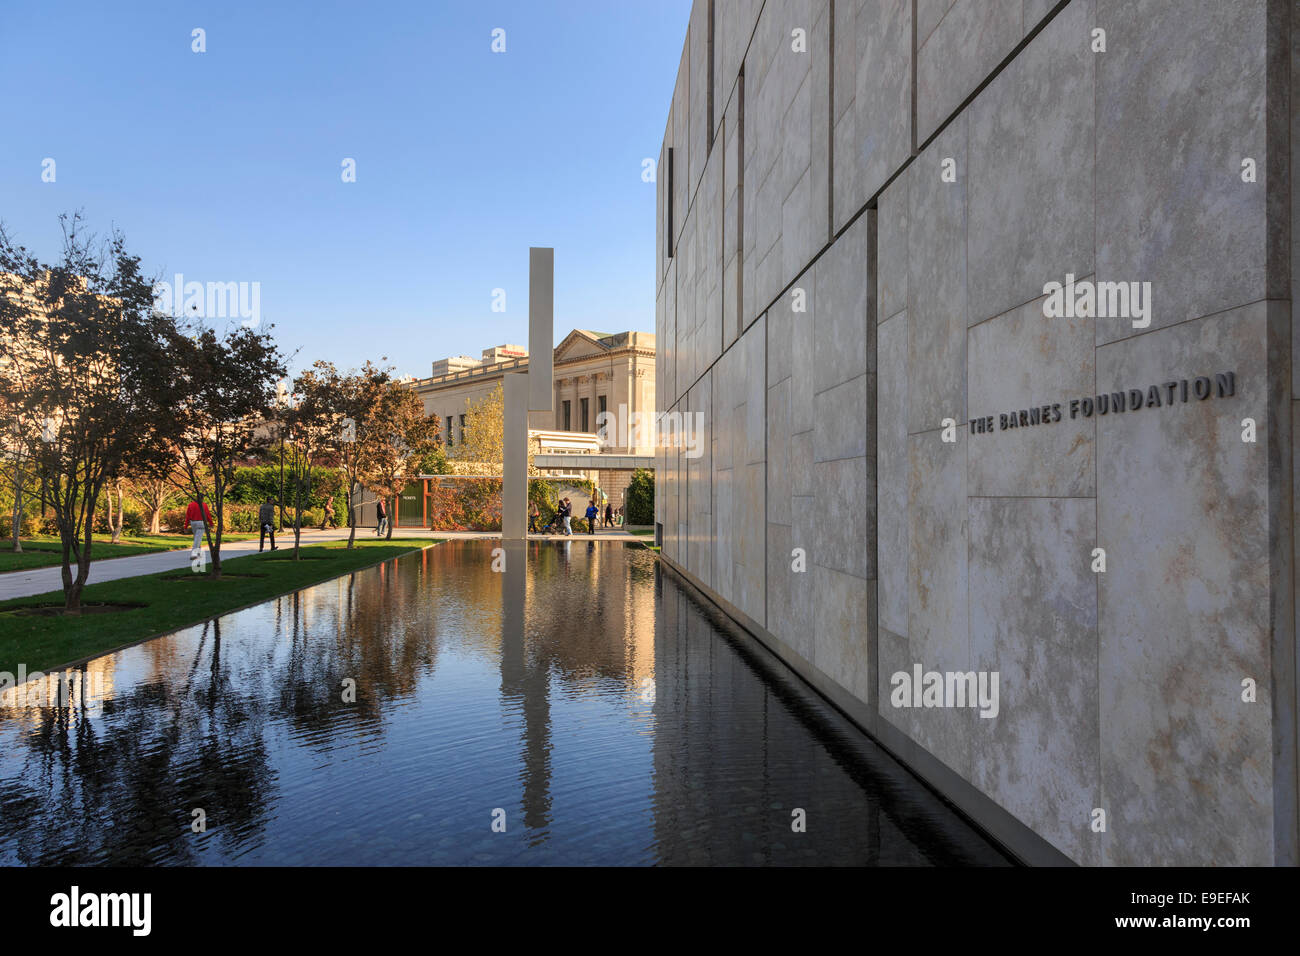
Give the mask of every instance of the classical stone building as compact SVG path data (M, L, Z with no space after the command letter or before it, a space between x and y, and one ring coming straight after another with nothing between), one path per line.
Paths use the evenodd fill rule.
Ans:
M553 416L535 412L530 418L530 429L595 435L602 411L615 416L632 412L649 415L655 410L655 335L642 332L604 333L575 329L554 349L553 360L555 396ZM484 350L481 361L462 356L434 362L432 376L412 383L424 402L426 414L438 416L444 441L453 449L461 437L468 403L481 400L500 385L506 373L527 371L527 350L519 346L500 346ZM653 455L653 433L625 429L611 429L601 450L608 454ZM618 470L596 469L587 474L619 507L631 473Z
M659 161L656 390L664 410L700 415L708 434L700 457L661 447L656 502L665 562L771 648L896 755L1026 861L1091 864L1295 864L1297 860L1297 738L1293 433L1300 424L1300 365L1294 358L1291 155L1300 26L1293 2L1254 0L696 0L690 19ZM997 676L996 707L972 707L955 693Z

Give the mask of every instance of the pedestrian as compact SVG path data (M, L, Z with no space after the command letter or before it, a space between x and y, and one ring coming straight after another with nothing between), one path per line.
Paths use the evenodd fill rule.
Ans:
M561 500L558 512L563 524L565 534L571 536L572 534L571 523L572 507L569 499L567 497Z
M540 516L540 511L538 505L534 502L530 501L529 510L528 533L538 533L537 522Z
M324 507L324 515L321 530L327 530L334 520L335 511L333 505L333 495L327 497Z
M259 540L259 553L263 551L266 536L269 534L271 547L271 551L277 550L275 539L275 503L273 498L268 496L259 510L258 517L260 529Z
M585 516L588 522L589 533L593 535L596 534L596 522L599 512L594 500L590 500L585 512Z
M206 503L201 503L196 500L192 500L187 507L185 519L193 534L193 545L190 557L198 557L207 525L212 523L211 515Z
M611 503L607 502L605 508L604 514L603 527L613 527L613 511Z
M377 518L376 537L382 537L386 530L388 519L388 515L386 505L382 497L377 499Z

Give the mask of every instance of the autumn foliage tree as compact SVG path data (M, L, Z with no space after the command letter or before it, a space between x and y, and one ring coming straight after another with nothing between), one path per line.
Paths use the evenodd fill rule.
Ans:
M371 448L368 453L368 471L365 477L367 487L375 494L387 498L400 494L408 482L418 476L426 463L441 451L437 419L426 415L423 403L417 393L403 383L391 380L385 384L373 408L374 420L367 433ZM394 522L389 521L386 536L391 540Z
M294 378L287 406L283 414L289 442L293 452L289 459L288 481L294 504L294 560L299 560L303 510L310 499L315 467L329 451L341 417L336 408L337 391L330 378L334 368L330 362L318 361Z
M392 382L390 369L382 368L368 361L360 371L340 374L331 363L318 363L321 379L337 422L330 437L330 444L344 478L344 490L349 530L348 549L355 545L357 504L367 476L375 466L374 458L382 443L381 397Z
M47 265L0 231L0 359L0 404L7 408L26 439L32 467L59 530L64 604L68 613L80 613L81 597L91 567L93 519L106 481L122 473L127 460L139 464L161 454L173 429L174 322L153 309L153 282L141 273L139 258L129 254L124 236L115 230L105 242L83 234L81 216L60 216L63 234L61 257Z
M174 357L177 363L172 411L177 429L158 475L179 475L181 487L194 501L210 502L216 528L205 527L214 578L220 578L225 495L237 463L246 457L253 445L256 430L272 413L277 379L285 373L284 361L268 330L241 326L221 332L198 324L176 339Z
M462 440L454 449L454 458L476 474L502 476L504 464L504 394L502 385L498 384L490 393L478 400L466 399L466 414ZM537 450L535 440L529 438L528 465L530 476L538 473L533 464L533 457Z

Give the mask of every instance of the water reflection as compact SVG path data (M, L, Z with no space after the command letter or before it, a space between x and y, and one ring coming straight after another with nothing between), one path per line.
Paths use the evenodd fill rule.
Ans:
M515 545L477 541L448 543L100 659L87 666L108 677L99 695L57 707L0 707L0 862L8 864L154 863L159 864L861 864L1002 863L1003 859L943 805L743 636L693 603L644 549L611 543L538 541ZM795 808L806 812L807 832L791 831ZM192 832L196 809L206 816L206 832Z

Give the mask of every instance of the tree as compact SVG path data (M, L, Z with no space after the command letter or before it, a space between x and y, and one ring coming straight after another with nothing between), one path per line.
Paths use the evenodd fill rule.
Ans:
M472 399L466 399L466 415L460 443L454 449L453 456L459 461L470 463L482 467L485 474L501 475L504 461L504 396L502 384L498 383L491 393L476 401Z
M15 416L7 416L11 424L11 436L6 446L0 448L0 472L12 494L11 525L11 548L14 553L23 553L20 534L24 515L26 496L35 479L29 443Z
M445 455L438 433L438 420L425 415L423 402L415 392L402 382L391 381L386 383L374 407L374 421L367 436L373 446L369 454L370 467L366 477L367 486L373 493L386 498L398 495L410 480L422 473L433 474L447 471ZM387 538L391 540L394 521L388 521Z
M110 543L117 544L121 538L125 516L126 481L120 473L111 476L105 487L105 496L107 527L111 536Z
M649 525L654 523L654 482L653 473L647 469L639 468L633 472L626 494L625 524L630 525Z
M147 518L148 534L156 535L161 532L161 518L162 512L177 502L179 497L177 489L185 480L177 470L180 464L176 461L165 475L145 475L136 479L133 483L133 495L143 507Z
M284 419L293 453L289 457L287 478L294 495L295 515L293 526L294 536L294 561L299 560L302 513L311 493L314 467L326 451L337 426L338 415L333 406L335 391L330 385L329 376L333 367L330 363L318 361L294 379Z
M466 399L466 415L461 443L454 448L452 455L456 460L473 466L473 472L478 474L502 476L504 466L504 398L503 385L499 383L492 392L477 401ZM535 476L539 473L532 463L539 443L530 437L528 443L528 473Z
M381 396L392 382L390 369L381 368L368 361L360 372L340 375L331 363L319 363L325 388L330 395L330 403L340 421L330 443L337 456L344 479L345 500L348 514L349 536L347 546L350 550L355 544L357 499L366 478L375 468L375 458L382 448L384 441L380 407Z
M221 577L220 547L224 530L224 505L226 491L237 464L253 446L256 429L271 413L277 379L285 373L285 365L269 331L239 326L221 333L198 324L185 336L177 336L175 351L179 366L171 412L179 426L159 474L177 474L172 462L180 462L181 488L197 502L211 501L216 527L204 527L212 562L212 578Z
M174 421L170 408L176 367L173 352L175 323L153 309L153 282L141 275L139 258L129 254L124 236L116 229L104 243L80 234L82 218L77 214L59 217L63 232L61 259L55 264L42 263L0 228L0 272L7 276L0 290L0 402L13 411L29 447L42 494L53 510L61 542L61 573L66 612L80 613L82 592L91 567L93 520L104 484L129 459L138 464L159 455Z

